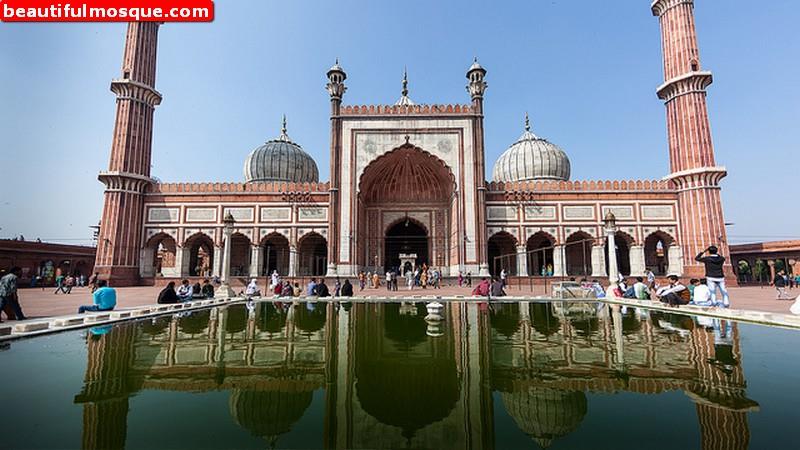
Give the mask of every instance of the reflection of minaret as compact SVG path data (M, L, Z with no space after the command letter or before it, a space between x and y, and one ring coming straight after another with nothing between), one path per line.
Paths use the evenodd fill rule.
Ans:
M747 413L758 409L758 404L745 396L746 382L742 366L742 357L737 326L729 322L715 320L715 334L711 333L702 328L693 329L693 358L697 364L698 374L697 383L688 394L695 400L697 415L701 430L702 450L727 449L747 449L750 437L747 417Z
M97 336L89 333L88 344L88 360L83 390L75 399L75 403L84 404L82 444L82 449L124 449L126 438L128 406L128 375L131 364L131 354L135 330L133 326L113 327L107 334Z

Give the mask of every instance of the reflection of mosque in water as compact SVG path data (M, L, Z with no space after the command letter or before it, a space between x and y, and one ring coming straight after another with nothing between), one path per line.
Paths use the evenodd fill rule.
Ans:
M259 303L252 310L236 306L115 328L103 335L88 337L89 355L84 387L75 400L84 406L83 448L121 448L125 445L129 395L151 389L194 392L229 391L230 415L240 427L274 445L308 412L315 389L324 389L324 423L318 424L321 448L492 448L494 444L493 408L505 408L518 427L542 447L578 429L588 411L586 392L655 394L680 389L694 401L704 449L745 449L749 441L747 414L758 406L746 397L737 326L723 322L696 322L685 316L603 309L598 313L591 305L526 303L493 305L452 303L447 306L441 337L430 338L424 304L305 305ZM492 391L499 392L502 405L493 403Z

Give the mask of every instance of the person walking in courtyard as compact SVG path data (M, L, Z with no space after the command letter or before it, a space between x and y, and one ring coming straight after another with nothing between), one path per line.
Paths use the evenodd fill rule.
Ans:
M463 273L464 272L460 271L458 273L458 285L460 288L463 287L464 279Z
M341 283L339 278L337 278L334 287L334 292L333 296L335 297L339 297L341 293Z
M705 278L707 279L708 287L711 293L711 301L717 306L728 308L730 304L729 297L726 287L723 268L726 259L722 256L718 254L718 248L712 244L705 250L697 255L695 259L696 261L704 263L705 267ZM722 296L722 302L718 302L716 292L718 288Z
M392 275L390 270L387 270L385 275L386 285L387 291L392 291Z
M116 290L107 286L107 280L100 280L98 283L98 289L92 294L93 298L93 305L83 305L79 307L78 314L82 314L86 312L91 312L108 311L113 310L116 305Z
M95 272L89 280L88 284L92 293L97 289L97 283L99 279L99 273Z
M786 287L787 285L785 271L780 269L776 275L773 280L772 285L776 288L777 294L776 300L785 300L790 299L786 292Z
M313 296L317 295L316 293L317 285L316 280L312 277L306 288L306 295L309 296Z
M55 289L54 294L58 294L60 292L66 293L65 287L64 284L66 278L63 274L59 274L55 279L56 287L56 291Z
M378 289L380 285L380 277L376 271L372 276L372 280L373 286L374 289Z
M466 279L467 285L467 287L472 287L472 274L468 270Z
M360 291L363 291L365 287L366 283L366 276L364 272L363 271L359 271L358 278Z
M414 284L414 273L410 270L405 273L405 275L407 286L409 291L413 290Z
M0 313L4 312L7 306L11 308L14 314L16 320L25 320L26 318L21 308L19 301L17 285L19 277L22 273L22 269L16 266L11 268L7 274L0 278Z
M71 294L72 289L75 285L75 277L69 275L65 278L64 283L64 293L67 294Z
M507 284L507 272L505 268L503 268L500 273L500 281L502 282L503 286L506 286Z

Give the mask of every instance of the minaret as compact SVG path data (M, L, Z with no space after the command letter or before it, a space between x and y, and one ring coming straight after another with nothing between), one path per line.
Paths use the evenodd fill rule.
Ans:
M338 265L340 240L350 241L340 235L339 219L340 213L341 162L342 144L341 139L342 127L341 108L342 98L346 90L344 83L346 74L337 59L327 73L329 82L326 86L331 102L331 164L329 198L328 225L328 260L327 277L335 277L338 273L337 269Z
M112 81L110 90L117 95L116 118L108 170L99 174L99 180L105 184L104 206L99 233L95 268L103 278L111 280L111 285L120 286L137 284L139 276L139 254L142 233L144 192L152 182L150 168L154 107L161 103L162 95L155 90L157 37L159 22L133 22L128 25L126 38L121 77Z
M726 174L725 168L716 166L706 102L706 89L712 82L712 73L701 69L693 11L693 0L655 0L651 6L653 15L659 17L661 28L664 74L665 82L657 90L658 97L666 103L670 166L670 174L667 178L674 182L678 190L678 218L680 225L679 240L682 248L685 276L699 277L704 275L703 267L694 261L694 256L710 245L718 246L722 255L729 257L719 183Z
M485 81L486 70L479 64L476 56L466 75L469 82L466 88L470 95L474 112L473 121L473 145L476 161L474 168L474 178L476 182L476 199L475 212L477 226L475 240L476 254L479 267L479 276L489 276L486 218L486 193L484 144L483 113L483 96L488 85Z

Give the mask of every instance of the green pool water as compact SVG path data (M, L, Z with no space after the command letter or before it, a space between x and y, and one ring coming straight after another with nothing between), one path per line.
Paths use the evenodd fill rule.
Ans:
M129 448L431 448L452 449L483 448L745 449L794 448L799 422L800 332L590 303L446 303L438 320L428 320L425 303L350 304L261 302L8 342L0 353L3 424L0 448Z

